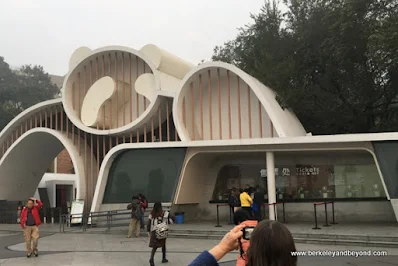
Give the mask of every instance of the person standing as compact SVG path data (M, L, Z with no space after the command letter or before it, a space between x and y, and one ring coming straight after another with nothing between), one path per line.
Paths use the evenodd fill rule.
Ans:
M128 236L126 237L131 238L131 237L135 230L137 239L140 235L140 221L142 216L142 210L140 205L140 201L137 196L133 196L135 197L132 197L132 201L127 207L128 210L131 210L131 220L129 225Z
M262 220L262 212L265 201L264 196L265 198L265 194L263 189L258 185L256 187L256 191L254 194L254 204L252 205L256 205L256 208L253 208L254 213L256 218L259 222Z
M41 201L31 197L28 201L27 206L21 211L20 220L20 224L24 232L24 236L26 245L27 255L28 259L33 254L36 258L38 255L38 249L39 231L38 227L41 223L39 212L43 205ZM33 243L33 249L32 246L32 241Z
M147 231L150 238L149 247L152 248L150 259L149 261L151 266L154 266L154 257L156 252L158 248L162 248L162 263L167 263L168 261L166 257L166 238L159 239L156 234L156 230L159 225L167 225L173 223L173 219L168 211L163 211L162 206L160 202L156 202L151 213L148 218L149 218L147 226Z
M142 209L142 213L143 215L141 216L140 223L141 229L144 229L145 228L144 219L144 215L146 210L148 206L148 202L145 196L141 193L139 195L138 193L138 198L140 201L140 205Z
M228 203L230 207L230 212L231 218L230 216L231 222L233 219L233 215L240 207L240 202L239 200L237 191L235 187L234 186L231 190L229 198Z
M242 209L243 209L248 212L249 216L250 215L252 214L252 210L251 207L253 203L253 201L249 194L249 188L246 188L240 195L240 200Z

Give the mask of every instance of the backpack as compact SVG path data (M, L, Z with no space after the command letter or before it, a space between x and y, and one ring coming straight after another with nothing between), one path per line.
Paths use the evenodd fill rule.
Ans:
M139 221L143 215L143 212L141 206L138 204L136 204L134 203L136 206L136 208L134 212L132 212L132 215L136 217ZM133 203L130 203L131 204L128 204L127 208L128 210L132 210L133 208Z
M155 233L156 239L163 240L161 239L165 239L168 237L169 229L169 213L167 212L166 211L162 218L158 217L157 219L152 220L154 224L156 220L157 223L154 228L155 229ZM165 219L163 218L166 218L166 221L164 221Z
M143 212L141 206L137 205L136 209L134 213L135 216L139 221L143 215Z

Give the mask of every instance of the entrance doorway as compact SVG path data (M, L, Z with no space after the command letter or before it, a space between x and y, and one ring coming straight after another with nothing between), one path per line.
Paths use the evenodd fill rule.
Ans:
M66 213L70 212L70 207L73 200L73 194L74 190L73 189L73 185L65 185L61 184L63 185L56 185L56 207L60 209L62 214L66 214Z

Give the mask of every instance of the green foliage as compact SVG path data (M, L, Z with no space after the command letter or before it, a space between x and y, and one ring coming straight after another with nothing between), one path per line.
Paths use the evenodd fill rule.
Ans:
M235 39L215 48L212 59L234 64L275 90L278 94L278 100L286 107L292 108L307 130L316 134L393 131L398 131L398 0L285 0L284 4L289 8L285 15L279 10L276 2L267 4L258 15L252 15L254 22L241 30Z
M34 66L26 65L17 70L13 71L5 61L3 57L0 57L0 131L20 112L33 105L43 101L55 98L60 92L56 85L52 83L49 74L44 72L42 66Z

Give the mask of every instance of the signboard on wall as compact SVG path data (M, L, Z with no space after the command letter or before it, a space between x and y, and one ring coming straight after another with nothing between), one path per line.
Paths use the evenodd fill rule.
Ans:
M78 224L82 223L82 217L84 210L84 200L76 200L72 202L71 209L71 224Z

